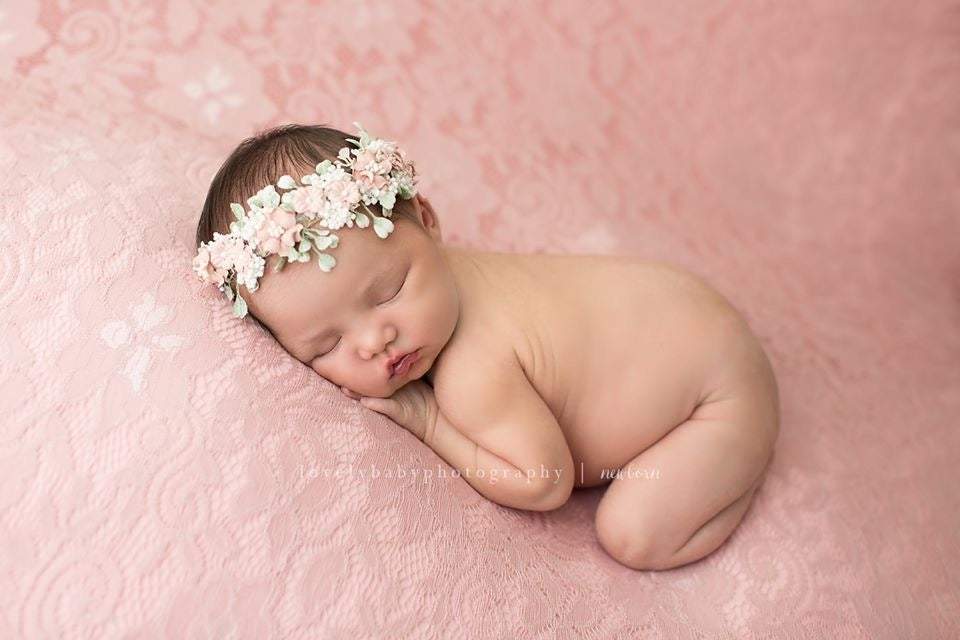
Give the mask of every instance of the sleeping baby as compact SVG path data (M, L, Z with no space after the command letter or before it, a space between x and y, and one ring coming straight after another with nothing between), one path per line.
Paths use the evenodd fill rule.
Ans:
M210 187L198 228L193 271L227 296L237 317L254 316L292 356L369 409L384 414L432 448L481 495L508 508L543 511L562 507L574 488L607 485L594 518L599 545L619 563L635 569L662 570L693 562L718 549L741 521L766 471L779 430L778 388L770 362L741 314L721 295L694 274L664 263L623 256L487 253L443 244L439 213L417 188L415 167L396 143L371 136L356 122L357 136L322 126L285 125L243 141L222 165Z

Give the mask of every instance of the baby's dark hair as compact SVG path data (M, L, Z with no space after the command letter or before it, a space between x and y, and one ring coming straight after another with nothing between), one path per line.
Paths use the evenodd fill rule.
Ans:
M235 219L229 205L233 201L247 207L246 200L268 184L275 184L282 175L290 175L296 180L313 171L316 165L324 160L336 161L339 150L344 147L357 148L347 138L357 138L338 129L320 125L286 124L266 130L244 140L227 157L212 180L202 210L196 233L197 246L213 239L214 232L229 234L229 225ZM391 215L414 219L413 209L409 201L398 197ZM368 205L372 213L382 217L382 209L379 204Z

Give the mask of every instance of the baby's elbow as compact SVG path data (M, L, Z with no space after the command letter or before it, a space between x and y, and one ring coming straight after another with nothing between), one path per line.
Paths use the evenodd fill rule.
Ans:
M568 500L573 489L559 486L550 486L528 503L527 510L536 511L549 511L557 509L564 505Z
M533 511L550 511L562 507L570 498L574 484L572 474L561 474L557 477L538 482L528 503L527 509Z

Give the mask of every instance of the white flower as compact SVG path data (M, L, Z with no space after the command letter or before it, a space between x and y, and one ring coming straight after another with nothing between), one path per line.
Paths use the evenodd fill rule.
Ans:
M251 269L245 273L241 274L238 282L248 289L248 291L256 291L260 284L259 280L263 273L263 258L258 258L257 270Z
M258 279L263 275L265 263L263 258L254 254L250 253L249 258L241 268L237 272L237 277L238 285L244 285L250 292L255 291L258 287Z
M130 352L122 373L130 382L134 391L139 393L144 385L145 374L149 366L152 351L156 349L171 351L178 349L182 346L184 339L178 335L150 335L157 328L168 321L171 314L169 307L157 305L153 293L145 292L140 303L131 308L131 322L124 320L111 320L102 327L100 334L102 340L113 349L129 348Z
M338 206L331 203L326 209L324 213L323 224L331 230L335 230L347 225L352 227L352 215L350 210L343 206Z
M379 200L380 205L385 209L392 209L395 203L396 195L395 191L391 189L381 193Z
M240 237L249 243L255 248L257 235L260 229L266 221L266 216L262 210L255 211L245 217L240 232Z
M328 185L342 181L352 181L351 176L347 173L343 167L337 166L324 172L320 177L319 184L324 187Z
M214 64L202 79L186 82L181 87L183 93L200 105L200 109L210 123L216 123L227 108L236 109L242 106L244 102L242 92L238 91L233 77L227 73L219 64Z
M244 242L240 237L230 234L221 234L215 231L213 241L208 244L209 258L211 264L218 269L232 269L238 260L244 249Z

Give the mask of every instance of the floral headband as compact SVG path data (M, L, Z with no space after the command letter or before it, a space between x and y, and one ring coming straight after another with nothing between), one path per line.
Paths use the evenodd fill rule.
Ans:
M233 304L234 315L241 318L247 315L247 303L239 294L239 284L254 292L264 271L265 259L274 254L280 255L273 271L280 271L287 262L308 262L311 251L317 254L317 264L322 271L329 272L336 264L334 257L323 251L338 247L338 236L330 232L344 226L365 228L371 224L378 237L385 240L395 228L390 218L397 196L408 200L416 195L414 166L395 142L370 137L360 124L353 122L360 132L359 139L346 138L358 148L341 147L336 162L325 160L316 165L314 172L302 177L301 186L289 175L281 176L275 187L286 191L281 195L273 185L268 185L247 200L249 211L237 202L230 205L236 220L230 223L230 234L213 233L213 240L201 244L192 263L193 269L204 282L214 284ZM379 204L385 217L376 216L366 205Z

